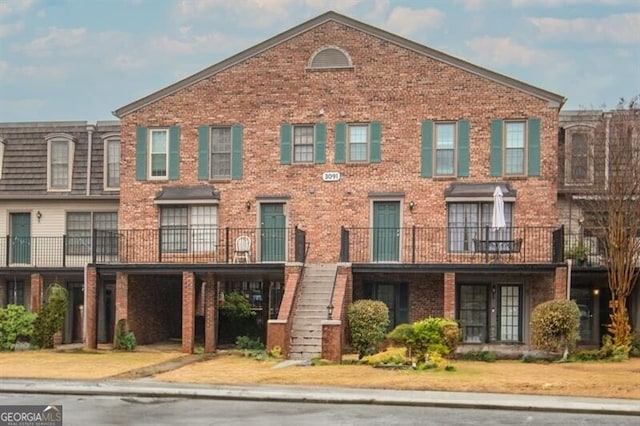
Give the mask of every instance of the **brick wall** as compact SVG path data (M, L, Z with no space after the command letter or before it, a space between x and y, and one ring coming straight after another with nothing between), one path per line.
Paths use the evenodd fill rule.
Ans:
M169 338L181 337L182 329L182 319L181 315L182 309L182 276L148 276L130 275L128 287L128 326L135 334L138 344L146 344L165 340Z
M288 226L298 226L307 232L307 240L311 245L309 262L335 261L339 252L339 226L370 227L370 194L374 192L401 192L406 201L413 200L417 202L414 212L402 211L402 226L446 226L446 218L443 192L452 179L420 178L420 122L425 119L446 120L468 119L470 123L470 177L458 180L466 182L495 181L489 175L490 120L541 117L541 178L515 178L510 181L518 196L514 217L514 226L549 226L557 223L556 200L558 110L549 107L545 101L333 22L328 22L180 91L122 117L122 145L120 223L121 228L157 228L158 209L152 201L163 185L202 185L197 178L197 126L243 124L243 180L207 182L220 192L219 222L221 226L256 227L258 208L246 209L245 202L266 195L287 195ZM180 125L181 131L180 182L139 182L135 180L135 132L138 124L148 126ZM366 122L379 120L382 124L382 162L368 165L333 164L335 122ZM326 165L280 165L279 126L283 122L295 124L322 122L327 124ZM305 70L311 56L320 46L337 45L346 50L354 61L354 68L347 70L313 71ZM323 171L338 171L343 176L339 182L322 182Z

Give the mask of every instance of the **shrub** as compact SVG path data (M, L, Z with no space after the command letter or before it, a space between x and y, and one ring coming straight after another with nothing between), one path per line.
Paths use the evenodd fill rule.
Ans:
M631 345L630 356L635 357L640 357L640 333L638 332L637 332L633 334L632 339Z
M429 357L447 357L454 352L457 347L460 337L460 330L456 321L435 317L431 317L408 325L404 324L397 327L387 336L390 340L402 344L410 350L411 357L415 359L416 363L425 363Z
M29 340L33 334L34 328L34 324L37 314L27 312L26 308L21 305L9 304L4 308L0 308L0 350L13 350L16 342L20 339Z
M481 350L471 350L460 355L460 359L467 360L480 361L492 363L492 362L496 362L497 358L497 354L493 351Z
M243 294L236 292L231 292L226 294L223 301L220 301L219 314L220 325L219 326L219 341L227 343L234 343L239 336L244 336L259 337L259 330L256 324L255 319L256 313L251 308L250 302Z
M378 365L382 364L389 365L403 365L408 364L408 360L406 356L406 348L402 347L389 347L383 351L376 354L366 356L362 358L362 362L363 362L369 365Z
M264 345L261 343L260 339L254 338L247 336L239 336L236 340L236 345L239 349L247 351L262 350L264 349Z
M351 343L358 352L360 360L366 355L374 353L379 343L384 340L389 322L389 318L388 309L384 302L364 299L357 301L350 306L348 310L348 320L351 336Z
M43 304L34 323L34 331L33 338L35 344L41 348L53 348L54 344L53 338L56 333L62 330L64 324L64 320L67 309L67 290L59 284L53 284L47 289L48 297Z
M550 351L564 351L562 360L566 360L569 353L574 347L579 337L580 310L574 301L564 300L552 300L538 305L533 309L531 322L533 342L534 346L540 349Z
M119 350L131 351L135 350L136 345L136 341L135 334L129 330L125 319L121 319L117 322L115 331L114 342L114 349Z

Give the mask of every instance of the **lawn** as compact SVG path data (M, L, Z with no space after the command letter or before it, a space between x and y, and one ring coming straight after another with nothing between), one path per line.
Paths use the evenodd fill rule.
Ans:
M529 363L514 361L499 361L492 363L476 361L451 361L456 371L430 370L421 371L405 370L386 370L363 365L339 364L316 366L276 368L278 360L257 361L240 355L234 351L220 351L214 358L181 366L181 361L189 359L175 349L152 350L141 347L137 352L122 352L103 350L94 352L72 351L0 352L0 378L100 379L115 378L135 378L156 373L153 377L158 381L189 383L242 385L259 384L280 384L314 386L330 386L395 389L486 392L550 395L562 395L640 399L640 357L623 362ZM174 361L173 370L166 372L158 364Z

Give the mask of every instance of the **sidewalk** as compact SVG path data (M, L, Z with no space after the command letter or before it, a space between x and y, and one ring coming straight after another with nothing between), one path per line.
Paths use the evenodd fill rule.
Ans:
M20 393L121 396L159 398L183 398L216 399L347 404L375 404L386 405L489 409L527 410L551 412L609 414L640 416L640 401L634 400L501 394L427 391L410 391L344 388L264 385L242 386L223 386L180 384L153 381L146 379L131 381L118 380L88 381L0 379L0 393Z

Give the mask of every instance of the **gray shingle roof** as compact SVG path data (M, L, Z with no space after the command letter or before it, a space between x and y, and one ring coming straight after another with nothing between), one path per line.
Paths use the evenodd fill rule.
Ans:
M49 198L93 196L118 196L118 191L104 191L103 183L104 163L103 155L104 145L102 137L106 135L119 135L120 125L118 121L100 121L93 126L85 121L68 121L66 122L46 122L0 123L0 139L4 144L2 164L2 173L0 179L0 198ZM69 135L75 143L71 191L61 192L47 192L47 146L46 137L54 134ZM88 129L92 129L91 177L90 182L91 191L87 195L87 170L89 137Z

